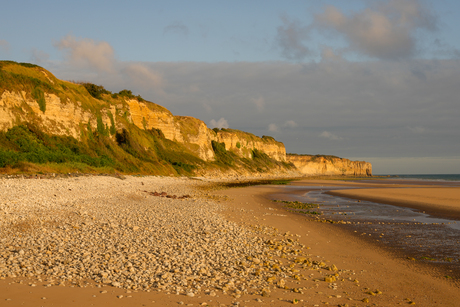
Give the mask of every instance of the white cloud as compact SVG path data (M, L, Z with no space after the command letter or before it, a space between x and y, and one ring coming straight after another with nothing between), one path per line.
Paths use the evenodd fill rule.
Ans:
M417 52L417 44L415 36L417 30L427 30L431 31L436 29L436 19L427 8L423 6L421 1L415 0L391 0L375 2L374 6L351 14L347 16L335 6L326 6L324 12L315 16L315 25L316 27L335 31L343 35L350 45L350 49L369 56L382 59L399 59L411 57Z
M4 52L8 52L10 47L10 45L8 41L4 40L0 40L0 51L3 50Z
M108 72L112 72L115 64L114 51L111 45L105 41L97 42L91 39L86 38L77 40L74 36L68 35L55 44L58 49L63 50L67 53L67 56L71 64L78 66L82 65L86 67L95 68L99 71Z
M326 138L332 140L341 140L342 138L332 133L327 131L323 131L320 135L320 137Z
M284 125L284 127L293 128L297 127L298 125L295 121L291 120L287 120Z
M258 111L263 111L265 107L265 101L263 97L261 96L257 97L259 98L252 98L251 100L255 105Z
M229 128L229 126L227 120L224 119L226 118L221 118L217 121L213 119L210 122L210 127L213 128Z
M279 130L278 126L275 124L269 124L268 129L270 132L278 132Z

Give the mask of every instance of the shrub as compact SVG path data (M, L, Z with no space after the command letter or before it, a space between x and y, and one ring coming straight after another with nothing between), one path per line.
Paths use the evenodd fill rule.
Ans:
M115 124L113 114L109 111L107 111L107 115L109 118L111 122L110 130L109 131L111 135L114 135L116 132Z
M91 96L97 99L102 99L102 94L111 94L111 92L107 90L102 86L100 85L96 85L91 83L85 82L84 82L80 84L83 85L88 92Z
M232 166L235 164L235 160L236 156L232 152L228 152L225 148L225 144L224 143L220 143L216 141L212 141L212 147L216 157L216 161L228 166Z
M40 110L44 113L45 113L46 109L46 101L44 96L44 92L40 89L41 88L35 87L32 92L31 94L34 99L36 99L39 105Z

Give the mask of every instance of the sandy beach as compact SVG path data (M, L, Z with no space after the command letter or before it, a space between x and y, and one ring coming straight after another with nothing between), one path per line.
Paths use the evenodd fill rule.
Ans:
M182 178L128 177L124 180L107 177L87 177L53 180L2 180L0 184L0 306L285 306L295 304L299 306L393 306L415 304L419 306L455 306L460 299L457 280L446 280L436 267L398 257L387 250L334 224L319 223L310 217L289 212L279 203L272 201L271 196L286 193L283 186L261 186L218 190L207 188L212 182ZM365 186L371 190L339 191L358 193L362 191L371 195L390 195L384 185L325 180L319 181L296 182L292 185L317 185ZM419 193L399 195L394 185L390 185L394 201L419 203ZM431 203L447 192L442 188L424 188ZM456 191L450 195L446 206L455 205ZM438 200L438 207L445 203ZM357 194L352 197L365 197Z

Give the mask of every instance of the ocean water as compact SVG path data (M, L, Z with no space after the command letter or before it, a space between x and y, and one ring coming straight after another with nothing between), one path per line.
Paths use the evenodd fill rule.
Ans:
M415 180L439 181L460 181L460 174L405 174L401 175L375 175L378 176L389 176L389 178L394 179Z
M353 189L357 188L338 186L334 187L332 183L331 186L285 186L285 191L293 190L289 195L289 200L295 200L305 203L314 203L320 206L314 210L321 213L318 218L342 223L336 226L351 230L353 234L389 248L394 251L398 251L405 258L409 257L419 261L436 265L446 270L448 276L455 276L460 279L460 220L439 218L414 209L367 201L362 201L326 194L330 190ZM393 177L389 179L394 182L397 178L413 181L422 180L431 185L433 181L437 181L436 186L455 186L460 185L460 175L402 175L405 177ZM282 199L282 194L272 196L273 199ZM297 193L304 188L306 193ZM292 209L298 211L302 209Z

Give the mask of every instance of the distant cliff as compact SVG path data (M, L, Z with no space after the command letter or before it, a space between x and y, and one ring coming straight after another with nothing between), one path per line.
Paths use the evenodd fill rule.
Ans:
M304 175L336 175L359 176L372 176L372 166L370 163L362 161L349 161L351 160L332 156L310 155L296 155L288 154L286 160L294 164L299 171Z
M52 136L71 137L80 142L81 148L72 150L92 158L103 157L106 164L117 169L152 170L168 174L181 173L205 172L216 168L238 174L253 174L259 172L288 172L299 175L299 171L294 171L294 165L302 174L343 175L371 175L371 167L369 163L361 162L352 162L346 159L327 159L304 156L287 156L284 144L268 136L259 137L247 132L231 129L209 129L203 121L189 116L175 116L167 109L157 104L146 101L139 96L135 96L128 90L112 93L99 86L87 83L81 84L59 80L51 72L32 64L0 61L0 131L6 132L20 125L27 124L33 136L29 136L50 150L67 145L62 143L52 145L41 133ZM9 145L0 150L0 167L19 160L11 158L12 153L24 150L23 146L15 141L10 141L13 137L5 135L4 139ZM49 157L36 161L53 162ZM23 157L33 157L30 152ZM131 166L124 167L125 162Z

